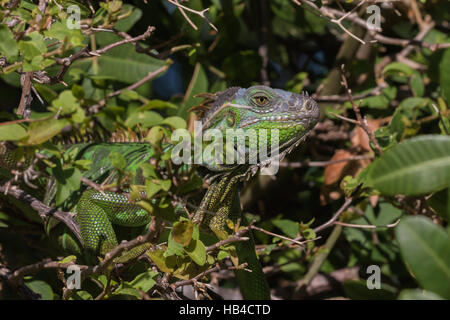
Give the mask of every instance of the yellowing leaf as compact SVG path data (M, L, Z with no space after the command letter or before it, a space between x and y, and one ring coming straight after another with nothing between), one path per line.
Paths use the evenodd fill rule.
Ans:
M179 243L185 246L189 244L192 238L193 233L194 225L191 221L187 220L183 220L185 221L180 221L174 224L172 231L172 235L174 240Z
M56 135L66 126L70 124L70 121L67 119L48 119L48 120L33 122L30 124L28 132L29 136L25 143L27 145L35 145L40 144L50 139Z

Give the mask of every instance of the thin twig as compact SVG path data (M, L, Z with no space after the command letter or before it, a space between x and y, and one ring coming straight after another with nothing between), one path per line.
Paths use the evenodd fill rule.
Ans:
M195 30L198 30L197 26L191 21L184 11L185 10L189 12L193 13L199 16L207 22L210 26L212 28L218 33L218 29L209 20L205 15L206 12L209 11L209 8L199 11L189 8L178 3L178 0L166 0L177 7L188 22Z
M360 156L355 156L350 158L346 158L333 160L325 161L309 161L307 160L303 162L283 162L279 163L280 167L296 168L307 167L324 167L333 164L342 162L346 162L370 159L372 159L375 157L372 155L358 155Z
M171 59L167 63L158 69L152 72L149 72L145 77L133 84L125 88L118 90L115 91L111 93L105 98L101 100L96 104L90 107L89 109L89 113L94 114L92 113L97 113L100 109L106 105L107 100L114 97L119 95L124 91L129 90L133 90L137 88L146 82L147 82L164 72L169 68L172 63Z
M332 218L325 223L315 228L314 231L316 233L325 229L335 224L335 223L342 213L349 207L353 200L352 198L348 198L344 203L332 217Z
M369 225L365 225L346 223L338 221L335 221L334 224L346 227L358 228L363 229L369 229L388 228L392 228L396 226L397 226L400 221L400 219L398 219L398 220L391 224L384 225L384 226Z
M364 19L359 18L357 14L353 12L349 15L346 16L346 19L367 30L372 34L374 40L378 41L384 44L391 45L401 46L405 47L409 45L412 45L420 47L427 48L433 51L440 49L450 48L450 43L431 43L417 40L413 39L407 39L395 38L384 36L379 33L382 30L378 29L371 29L367 23ZM331 19L335 19L336 15L339 18L346 15L346 13L339 10L328 7L323 4L320 8L315 4L308 0L293 0L294 4L300 5L303 3L317 12L321 15L327 17L331 17Z
M373 143L378 154L381 155L383 152L380 146L373 133L369 127L366 119L361 116L361 113L358 105L355 104L353 99L352 92L348 85L347 80L344 74L345 70L344 69L344 65L342 65L341 68L341 74L342 84L346 90L347 92L348 97L351 104L355 113L357 119L360 124L361 128L365 131L368 136L370 141Z
M319 237L301 242L295 239L290 238L286 237L285 236L270 232L266 230L255 226L251 226L251 230L252 229L262 232L266 234L286 240L299 245L302 246L303 246L308 242L314 241L320 239L320 237Z
M312 97L315 101L320 102L328 102L332 103L347 102L348 100L348 96L346 95L343 96L339 95L317 96L314 93ZM383 83L377 86L369 92L353 96L353 99L356 100L362 99L374 96L381 94L382 90L387 87L387 84L383 82Z

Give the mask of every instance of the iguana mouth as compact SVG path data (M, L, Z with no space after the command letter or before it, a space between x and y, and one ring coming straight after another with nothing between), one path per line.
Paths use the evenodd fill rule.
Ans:
M240 128L244 128L257 123L266 122L279 122L288 124L293 126L296 125L306 125L313 120L313 116L306 114L284 114L286 115L268 116L264 116L259 118L255 118L247 121L243 123L238 127Z

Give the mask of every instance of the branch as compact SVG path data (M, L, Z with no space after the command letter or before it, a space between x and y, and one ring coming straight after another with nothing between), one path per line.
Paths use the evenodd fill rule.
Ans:
M151 80L168 69L173 62L170 60L168 60L165 65L154 71L153 72L149 72L148 75L143 78L135 83L125 88L115 91L111 93L105 98L101 100L96 104L90 107L89 109L89 113L97 113L100 109L106 105L108 99L112 98L121 94L123 91L128 90L133 90L137 88L146 82L150 81Z
M339 95L319 96L315 96L315 93L312 97L315 101L320 102L340 103L349 101L348 100L348 96L347 95L343 96ZM383 83L377 86L369 92L357 95L354 96L353 99L356 100L362 99L374 96L381 94L382 90L383 89L387 87L387 84L383 82Z
M153 32L154 32L156 28L152 26L149 26L145 32L137 37L124 39L114 43L108 45L100 49L98 49L89 53L90 56L98 56L105 53L111 49L118 46L125 44L132 43L145 40L150 37Z
M41 299L41 295L34 292L25 285L24 285L21 280L16 286L15 284L9 280L13 277L13 273L6 267L0 264L0 279L9 284L13 289L18 291L18 294L26 299L33 300L39 300Z
M413 39L404 39L388 37L384 36L377 32L382 30L375 30L370 28L366 21L358 17L357 13L351 12L349 14L336 9L331 8L326 6L317 7L314 3L308 0L293 0L294 3L300 6L303 6L302 3L319 13L319 15L328 17L332 18L329 21L333 23L337 23L340 19L336 20L335 17L341 18L344 17L348 20L365 29L370 33L375 40L388 45L405 46L412 45L427 48L433 51L440 49L450 48L450 43L430 43ZM344 32L348 33L349 30L343 29ZM338 24L342 29L342 24ZM361 42L363 40L357 39ZM354 38L357 37L353 35Z
M344 203L332 217L330 220L323 224L315 228L314 231L316 233L325 229L335 224L335 223L342 213L349 207L353 200L352 198L348 198Z
M189 12L193 13L199 16L207 22L210 26L212 28L218 33L218 29L209 20L205 15L206 12L209 11L209 8L205 9L201 11L194 10L178 3L178 0L166 0L177 7L182 14L183 16L192 27L194 30L198 30L198 28L187 15L184 11L185 10Z
M357 161L359 160L372 159L375 157L371 155L358 155L360 156L355 156L350 158L346 158L326 161L311 161L307 160L302 162L283 162L279 163L280 168L281 167L293 168L310 167L325 167L332 164L343 162Z
M244 228L243 228L237 232L232 236L224 240L222 240L210 246L206 247L206 252L210 252L215 250L222 246L232 243L242 241L248 241L249 239L248 237L244 237L245 233L246 233L251 229L251 225Z
M64 223L74 234L81 243L83 243L78 225L73 218L72 214L68 212L64 212L48 206L43 203L27 193L15 186L8 188L4 186L0 186L0 191L6 195L8 194L21 201L28 203L30 207L37 211L44 221L47 217L53 217L58 220Z
M22 93L19 105L17 111L17 115L22 116L27 119L30 117L30 112L29 107L33 99L32 98L31 92L32 82L33 72L27 72L23 74L22 74L21 78L22 86Z
M354 102L351 90L348 86L347 80L344 74L344 65L342 65L341 68L342 72L341 73L342 84L345 88L350 102L356 115L356 117L362 129L365 131L368 136L370 141L374 144L375 148L379 155L380 155L384 152L383 151L380 146L373 133L369 127L366 119L361 116L361 111L360 113L359 105L356 105Z
M222 267L220 263L215 263L217 264L213 267L207 270L188 280L184 280L176 282L170 285L170 286L174 291L177 287L195 284L196 282L204 277L209 274L219 271L223 269L232 270L240 270L245 269L245 267L249 264L245 263L244 263L238 266L239 267L232 266L228 266Z
M400 221L400 219L399 219L394 222L395 223L384 225L385 226L368 225L364 225L347 223L336 221L333 223L336 225L340 225L340 226L356 228L363 229L369 229L388 228L392 228L396 226L397 226Z
M14 286L17 286L22 280L26 276L30 274L35 274L41 270L48 269L54 269L61 268L65 269L72 265L75 265L81 269L79 270L85 270L89 268L88 266L84 265L78 265L73 262L66 263L62 263L58 261L53 261L49 259L42 260L43 261L22 267L18 269L12 273L9 279L10 283Z
M39 83L44 84L53 84L60 83L65 84L62 80L65 74L73 62L77 60L82 58L97 57L118 46L145 40L150 37L152 33L157 29L153 26L149 26L146 31L142 34L138 36L134 37L129 37L116 42L110 44L102 48L92 51L88 50L87 46L75 53L68 57L64 58L54 58L57 64L61 65L60 69L56 75L52 77L47 75L44 71L40 71L34 72L34 80Z
M255 226L251 226L251 230L252 229L262 232L266 234L280 238L291 242L297 244L304 247L305 243L313 241L320 239L320 237L319 237L301 242L295 239L293 239L277 234L273 233L261 228Z

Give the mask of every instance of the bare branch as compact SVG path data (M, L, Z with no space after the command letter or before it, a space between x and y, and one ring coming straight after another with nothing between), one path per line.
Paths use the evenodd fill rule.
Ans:
M150 81L151 80L167 70L173 62L170 59L165 65L156 70L152 72L149 72L145 77L133 84L125 88L118 90L115 91L111 93L105 98L99 101L98 104L94 105L89 108L89 113L96 113L98 112L100 108L104 107L106 104L108 99L112 98L119 95L124 91L129 90L133 90L137 88L146 82Z
M330 220L323 224L315 228L314 231L317 233L335 224L335 223L342 213L349 207L353 200L352 198L348 198L344 203L332 217Z
M5 186L0 186L0 192L10 195L17 199L27 203L35 210L38 212L42 219L46 219L48 217L53 217L68 226L81 243L83 243L78 225L73 218L72 214L68 212L64 212L48 206L43 203L27 193L15 186L8 188Z
M388 224L384 226L369 225L365 225L346 223L338 221L335 221L334 224L346 227L349 227L363 229L371 229L388 228L392 228L396 226L397 226L400 221L400 219L398 219L398 220L391 224Z
M331 18L330 22L336 23L336 17L340 18L344 16L348 20L365 29L368 30L374 39L384 44L400 46L404 46L412 45L425 48L428 48L433 51L450 47L450 43L430 43L413 39L405 39L395 38L384 36L379 33L382 30L371 29L365 20L359 18L357 14L353 12L350 14L325 6L318 7L312 2L308 0L292 0L296 4L302 6L302 2L308 7L313 9L321 15ZM343 29L347 33L348 30L346 31Z
M22 93L19 105L17 111L17 115L23 116L24 118L28 119L30 116L30 112L29 107L33 99L32 98L31 92L32 82L33 72L26 72L21 76L22 88Z
M369 138L372 143L373 143L378 154L382 154L383 152L380 146L373 133L369 127L366 119L361 116L361 111L360 113L359 105L356 105L354 102L351 90L348 86L347 80L344 74L344 65L342 65L341 68L341 74L342 84L345 88L347 92L349 100L351 104L356 115L358 121L363 130L365 131Z
M185 6L181 5L178 1L179 0L167 0L167 1L176 6L180 11L189 24L196 30L198 30L197 26L191 21L184 11L185 10L189 12L193 13L199 16L207 22L210 26L212 28L218 33L218 29L209 20L205 15L206 12L209 11L209 8L205 9L201 11L194 10Z
M325 161L308 161L308 160L301 162L283 162L279 163L280 167L296 168L307 167L325 167L332 164L343 162L357 161L360 160L372 159L375 157L371 155L358 155L360 156L356 156L349 158L340 159Z

